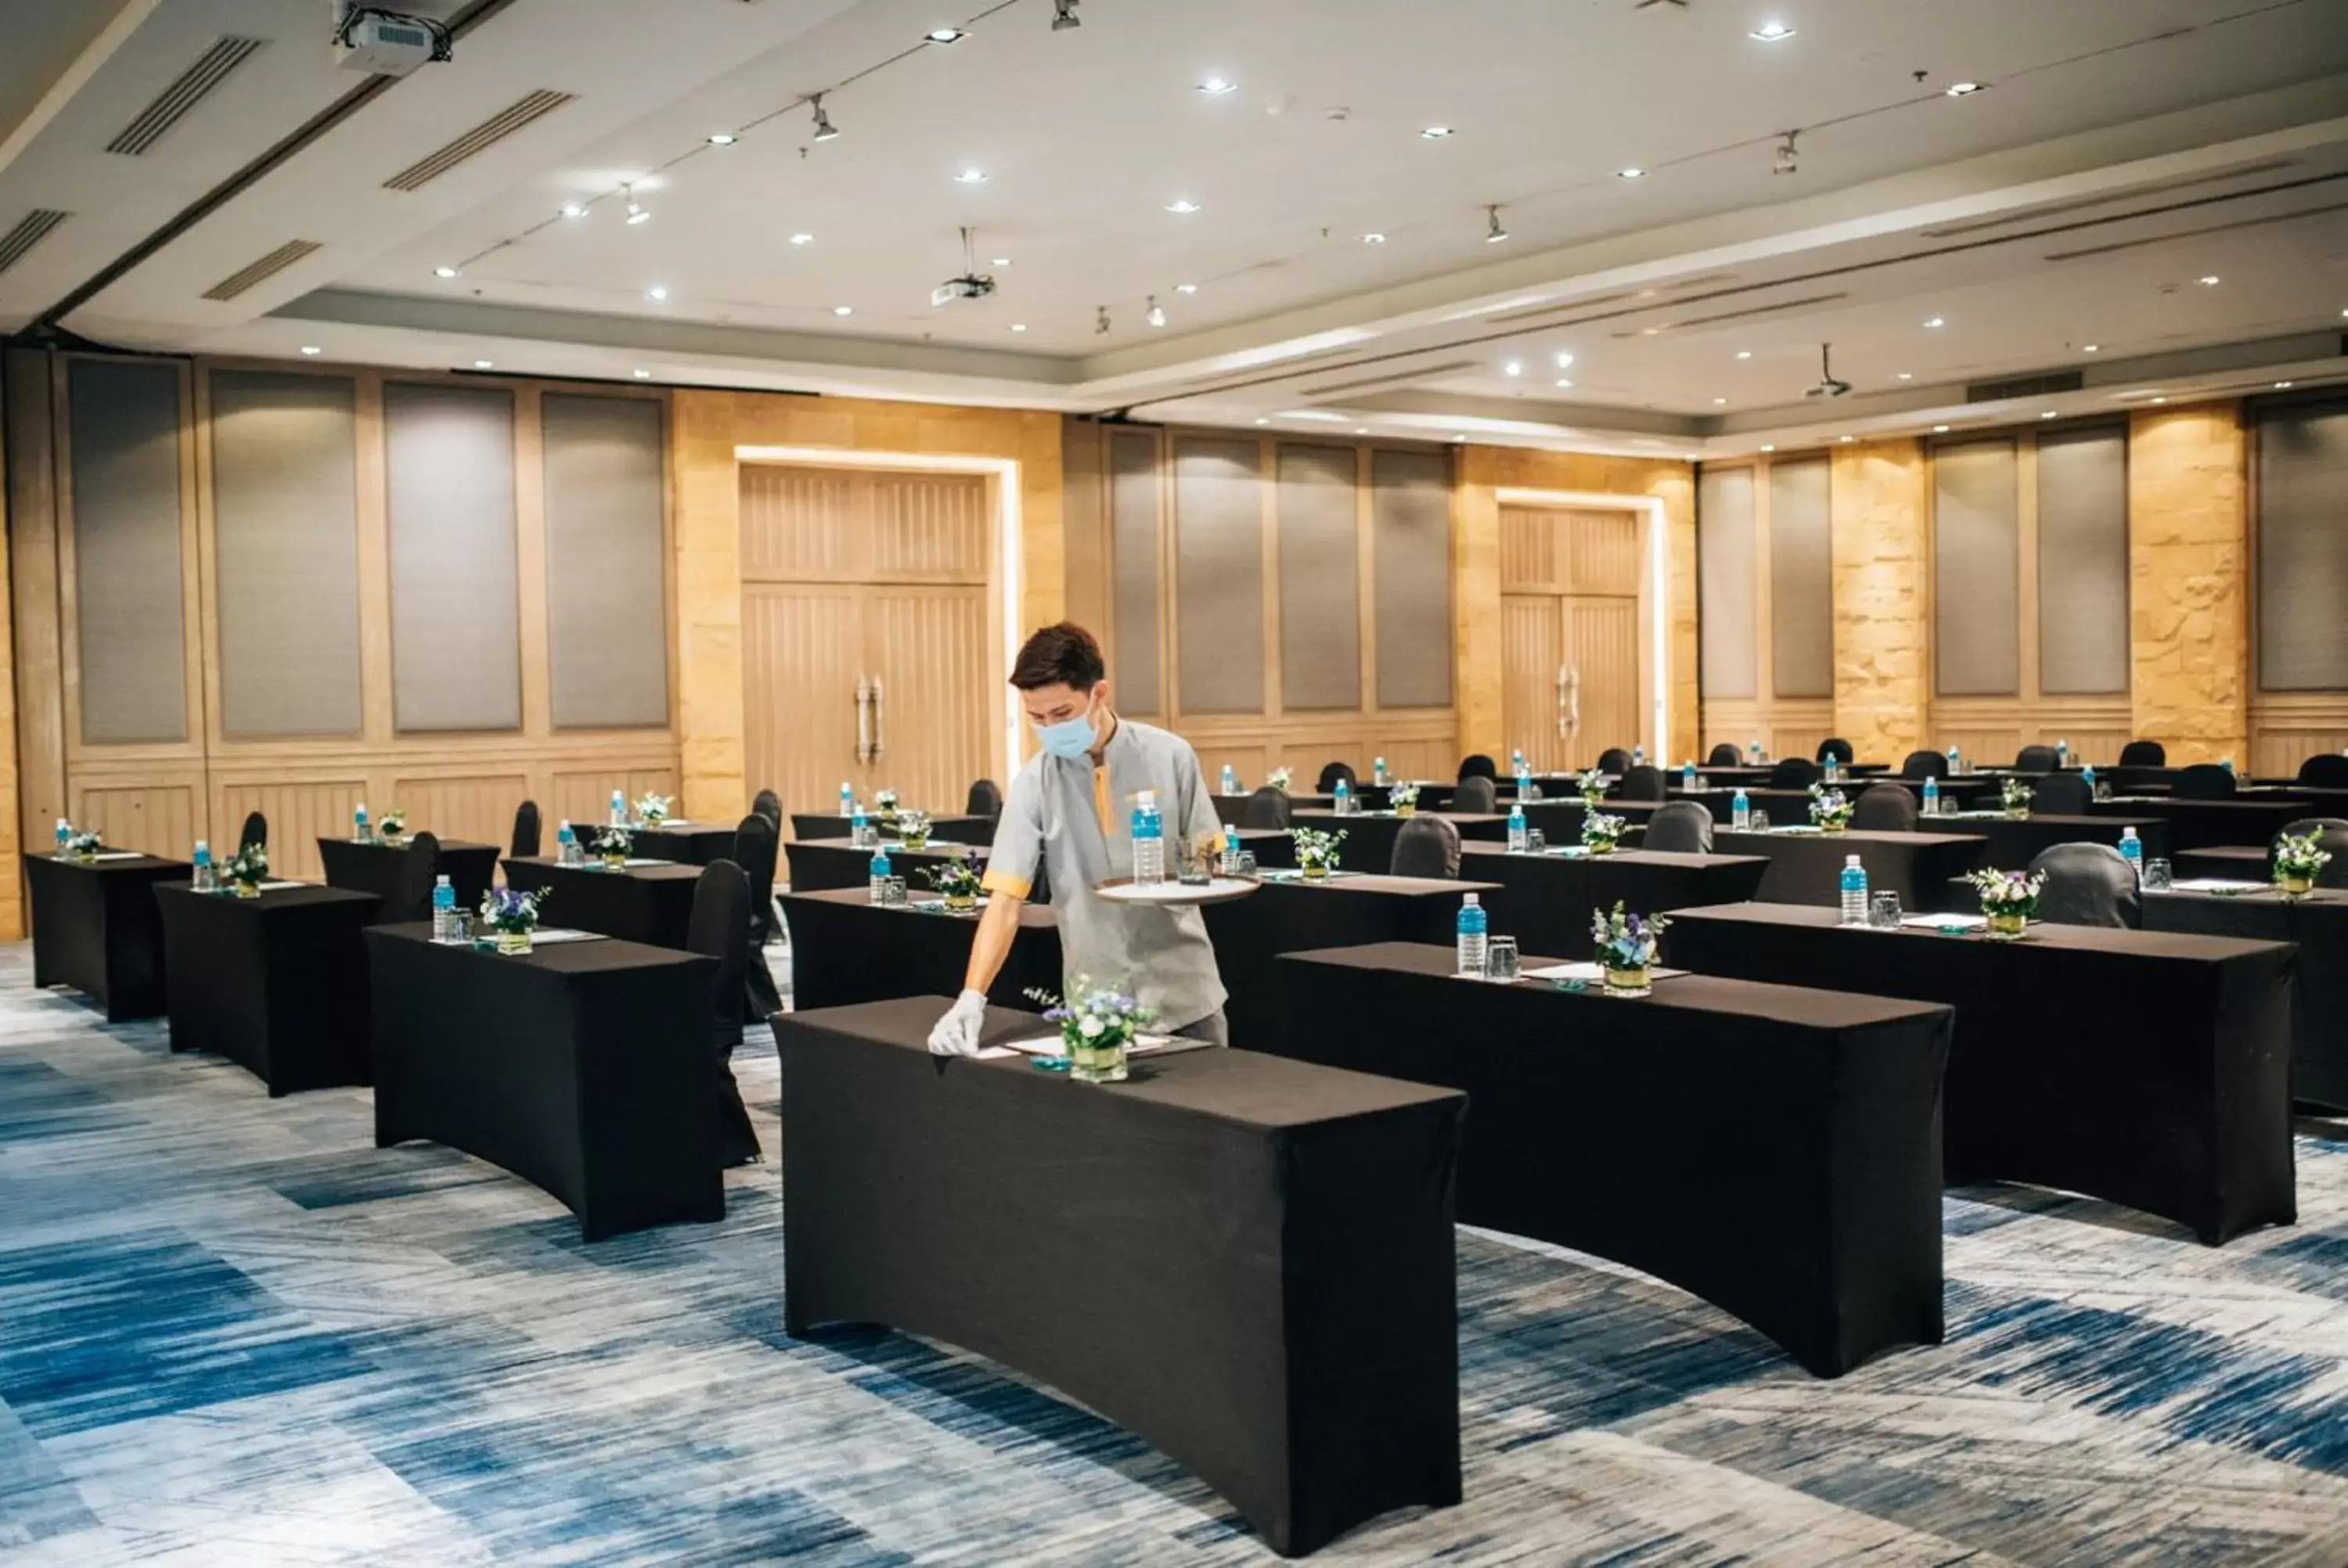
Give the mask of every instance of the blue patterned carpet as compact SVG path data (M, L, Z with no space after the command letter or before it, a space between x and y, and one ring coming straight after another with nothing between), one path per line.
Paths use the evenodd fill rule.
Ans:
M1131 1437L994 1366L899 1335L798 1345L781 1332L780 1200L773 1166L734 1173L728 1219L584 1245L554 1201L488 1166L431 1147L375 1152L365 1091L325 1091L273 1102L238 1068L167 1054L160 1025L106 1028L77 999L32 993L23 948L0 948L0 1564L396 1563L1233 1564L1276 1561L1211 1493ZM2307 1122L2299 1145L2302 1225L2207 1250L2160 1222L2029 1189L1971 1188L1947 1201L1950 1343L1887 1358L1832 1384L1809 1378L1750 1331L1670 1288L1585 1258L1463 1232L1459 1243L1466 1505L1378 1520L1321 1554L1331 1564L2348 1564L2348 1124ZM771 1047L752 1048L738 1066L771 1151L777 1087Z

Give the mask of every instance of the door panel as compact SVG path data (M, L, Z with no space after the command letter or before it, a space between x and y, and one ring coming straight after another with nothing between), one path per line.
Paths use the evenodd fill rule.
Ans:
M1568 764L1580 769L1591 766L1609 746L1631 750L1641 739L1636 599L1609 598L1572 598L1563 601L1567 630L1567 663L1578 679L1579 725L1572 738Z
M1510 595L1502 597L1504 743L1509 750L1522 750L1535 771L1552 771L1566 764L1567 748L1560 729L1558 676L1565 659L1561 600L1551 595ZM1505 771L1508 758L1496 759Z
M960 811L969 784L988 768L988 707L974 689L986 682L986 609L983 588L890 586L865 589L863 625L864 669L881 682L878 720L883 756L865 771L868 791L893 787L906 804L939 813Z
M914 474L872 476L872 564L876 579L983 583L987 575L987 482L980 476Z
M1591 509L1559 513L1559 521L1564 531L1567 565L1561 589L1571 594L1620 596L1636 599L1640 585L1639 539L1640 513L1621 509Z
M856 753L856 692L862 647L860 589L850 585L793 585L745 583L743 610L747 768L750 788L771 787L778 793L786 813L835 810L839 785L846 778L869 794Z
M1503 507L1498 514L1502 593L1560 590L1564 586L1564 562L1559 540L1560 514L1548 508Z
M741 571L746 581L855 580L870 576L871 477L846 471L745 463L740 469Z

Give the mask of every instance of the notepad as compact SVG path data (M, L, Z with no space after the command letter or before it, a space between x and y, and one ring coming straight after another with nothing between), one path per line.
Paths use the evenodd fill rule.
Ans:
M1545 967L1522 972L1522 979L1549 981L1580 981L1593 985L1602 983L1605 970L1594 961L1581 961ZM1684 976L1691 971L1652 965L1647 971L1651 981Z
M308 885L297 880L263 881L256 885L259 890L263 891L301 887Z
M1060 1035L1055 1034L1009 1041L1001 1046L982 1049L980 1056L1021 1054L1035 1056L1056 1057L1065 1054L1066 1048ZM1143 1033L1128 1049L1128 1056L1146 1054L1180 1047L1207 1044L1170 1036Z
M1900 923L1902 927L1947 931L1971 931L1985 929L1988 925L1987 917L1976 914L1940 913L1902 916Z
M55 857L70 863L87 859L98 861L113 861L146 858L143 852L122 850L101 850L88 857L69 854L60 855Z
M2268 884L2253 881L2209 877L2192 877L2173 880L2168 891L2197 892L2225 896L2261 892L2267 889ZM2163 889L2146 889L2156 892Z
M533 933L533 945L585 941L605 939L604 934L569 928L541 928Z

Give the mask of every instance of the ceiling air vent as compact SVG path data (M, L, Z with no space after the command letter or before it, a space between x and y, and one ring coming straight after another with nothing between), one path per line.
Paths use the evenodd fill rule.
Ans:
M5 272L71 215L65 212L50 210L35 210L0 236L0 272Z
M232 299L322 248L320 242L297 240L286 242L227 277L204 292L202 297L208 300L225 302Z
M532 91L504 109L383 182L384 189L412 192L575 98L572 94L546 89Z
M143 155L234 70L266 45L266 40L237 36L221 36L106 146L108 152L131 156Z
M2065 371L1972 384L1966 389L1966 402L1977 403L2043 396L2080 391L2084 385L2084 374L2076 371Z

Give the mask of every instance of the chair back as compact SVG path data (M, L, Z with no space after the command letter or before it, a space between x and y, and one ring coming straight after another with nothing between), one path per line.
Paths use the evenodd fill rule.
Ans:
M1497 766L1491 756L1482 753L1471 753L1463 759L1458 770L1457 778L1462 781L1473 776L1481 776L1488 779L1497 777Z
M740 866L721 857L704 867L697 878L688 922L686 947L690 952L716 958L718 967L705 1016L715 1041L730 1042L740 1040L745 969L747 966L750 928L749 885Z
M2038 917L2052 923L2123 928L2141 926L2140 895L2135 872L2116 848L2098 842L2052 845L2034 858L2028 870L2045 876L2039 901Z
M1831 757L1839 764L1846 766L1853 763L1855 754L1849 741L1838 737L1829 737L1821 742L1816 752L1816 761L1822 764Z
M431 897L438 873L439 845L437 835L427 830L416 833L409 839L401 870L397 907L382 911L385 923L428 920L431 917Z
M1773 765L1768 779L1768 787L1777 789L1807 789L1810 784L1819 782L1821 774L1818 765L1808 759L1794 756L1787 756L1777 760Z
M1937 751L1920 750L1912 752L1903 760L1900 776L1914 780L1921 780L1927 777L1945 779L1948 775L1947 758Z
M2303 761L2296 775L2297 783L2312 787L2348 789L2348 754L2324 753L2312 755Z
M1721 767L1730 767L1739 765L1742 756L1735 745L1730 743L1717 743L1711 750L1707 758L1707 766Z
M2071 773L2054 773L2042 778L2035 784L2032 808L2034 812L2054 815L2087 815L2094 796L2093 785L2082 775Z
M541 854L541 820L540 809L535 801L526 800L517 808L512 828L511 853L517 857L532 857Z
M1866 831L1907 832L1917 828L1920 808L1916 794L1901 784L1888 783L1873 784L1860 793L1853 805L1851 827Z
M1461 781L1455 788L1450 809L1461 813L1491 814L1497 810L1497 789L1492 779L1479 775L1473 775Z
M2164 764L2116 764L2104 775L2109 782L2115 794L2125 794L2146 793L2150 786L2167 784L2168 771Z
M1341 761L1333 761L1324 765L1319 776L1315 790L1321 794L1333 794L1339 780L1343 779L1350 792L1358 790L1358 776L1350 764Z
M1627 772L1632 764L1632 758L1629 751L1619 747L1610 747L1601 753L1596 766L1600 771L1618 776Z
M2117 761L2123 765L2159 767L2166 764L2165 746L2158 741L2138 739L2128 742L2123 748Z
M1455 879L1458 876L1462 854L1458 831L1453 823L1437 815L1415 815L1404 823L1396 835L1390 866L1392 876L1435 879Z
M2038 774L2052 774L2060 766L2060 756L2054 747L2040 744L2025 745L2018 753L2013 768L2019 773Z
M773 905L773 886L777 866L778 835L776 826L763 814L753 812L739 822L732 858L745 877L747 890L749 927L754 945L763 947L771 931Z
M1616 794L1619 798L1631 801L1664 801L1667 797L1665 779L1661 770L1650 764L1634 764L1623 774Z
M992 779L982 778L973 782L966 794L965 815L983 817L991 822L1000 818L1003 804L1002 792Z
M256 810L248 814L242 825L239 840L240 847L257 845L266 847L268 841L268 824L265 813Z
M1292 825L1292 804L1286 793L1266 784L1251 792L1241 810L1240 826L1250 829L1287 830Z
M765 817L775 825L778 835L781 829L783 814L780 801L777 793L770 788L761 788L754 798L751 809L756 814Z
M2334 817L2298 819L2282 829L2282 835L2300 836L2310 834L2317 835L2319 847L2330 853L2333 857L2316 876L2316 886L2327 888L2348 888L2348 819ZM2272 866L2273 847L2270 845L2270 871Z
M1709 810L1698 802L1680 801L1665 804L1650 815L1641 846L1651 851L1692 854L1709 854L1713 848L1714 819Z
M2197 764L2179 769L2174 776L2172 796L2178 799L2224 799L2232 797L2237 792L2237 781L2231 770L2216 764Z

